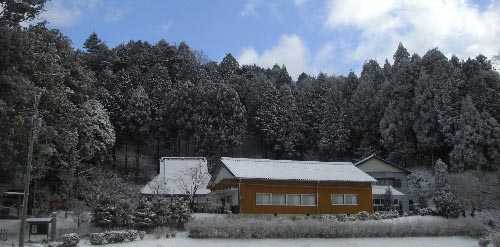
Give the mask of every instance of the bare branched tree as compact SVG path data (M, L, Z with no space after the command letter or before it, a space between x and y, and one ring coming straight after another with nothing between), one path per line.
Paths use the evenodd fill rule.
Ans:
M158 195L162 193L166 193L166 191L165 180L159 176L154 179L147 185L153 195Z
M206 167L205 163L201 162L197 166L189 169L186 169L185 173L177 178L177 183L180 189L185 192L191 208L193 208L194 204L194 200L197 193L201 188L207 184L210 178L207 167Z

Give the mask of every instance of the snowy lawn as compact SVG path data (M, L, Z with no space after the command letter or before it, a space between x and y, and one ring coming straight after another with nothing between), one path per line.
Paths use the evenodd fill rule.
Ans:
M148 239L140 241L129 242L118 244L103 245L106 247L188 247L232 247L236 246L243 247L263 247L267 246L278 247L329 247L333 246L354 247L368 246L373 247L419 247L423 246L430 247L443 247L447 246L458 247L467 247L478 246L478 240L473 238L463 237L420 237L398 238L361 238L323 239L264 239L260 240L252 239L239 240L235 239L230 240L226 239L192 239L187 237L187 233L180 233L176 238L168 239ZM96 247L89 244L87 240L81 240L79 247Z

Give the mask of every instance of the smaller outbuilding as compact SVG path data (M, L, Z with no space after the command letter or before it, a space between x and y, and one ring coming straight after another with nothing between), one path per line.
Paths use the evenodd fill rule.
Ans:
M56 232L56 219L54 215L54 217L36 218L28 218L27 217L26 222L29 226L29 241L31 241L31 236L34 235L45 235L47 240L55 240Z
M387 189L389 189L392 193L394 208L399 210L406 211L409 209L411 202L407 196L408 190L408 181L407 176L412 172L398 165L388 161L380 157L376 154L373 154L355 163L355 166L376 179L377 181L373 189L374 211L382 208L380 206L384 204L383 199Z
M209 205L210 201L207 195L210 191L206 188L211 178L208 170L206 157L162 157L160 160L160 173L156 176L141 189L141 194L150 197L156 196L173 199L175 197L183 197L188 198L191 202L194 210L199 211L204 211Z

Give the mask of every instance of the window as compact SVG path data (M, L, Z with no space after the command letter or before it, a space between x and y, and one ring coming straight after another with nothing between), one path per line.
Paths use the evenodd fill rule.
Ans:
M332 205L340 205L344 204L344 199L343 194L332 194L332 199L331 197Z
M359 204L357 202L357 195L353 194L345 194L344 197L344 204L347 205L355 205Z
M286 205L286 196L283 194L272 194L272 205Z
M331 204L334 205L358 205L358 196L355 194L332 194L331 199Z
M301 198L300 194L287 194L286 197L286 204L290 206L300 206L301 202Z
M400 179L392 178L378 178L376 183L377 185L394 186L396 188L401 188L402 184L400 183L402 183Z
M373 206L375 211L383 211L384 209L384 199L379 198L375 198L374 200L373 198Z
M314 194L302 194L301 197L301 205L304 206L312 206L316 205L315 199L316 199Z
M315 194L283 194L261 193L256 193L256 205L267 205L280 206L284 205L291 206L316 206L316 198Z
M271 193L256 193L256 205L271 205L272 199L271 201L272 197Z
M399 179L394 179L393 182L393 186L396 188L401 188L401 180Z
M383 200L383 199L376 198L378 199L373 199L373 205L376 206L382 206L384 205Z

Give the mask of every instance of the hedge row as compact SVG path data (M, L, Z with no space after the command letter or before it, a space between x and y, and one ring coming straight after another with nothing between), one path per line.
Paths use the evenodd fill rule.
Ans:
M273 217L275 218L252 218L248 217L206 218L193 221L188 223L187 227L190 237L195 238L304 238L335 238L358 237L391 237L444 236L469 236L476 237L482 235L486 230L485 226L481 223L472 219L447 219L429 216L414 216L408 221L398 219L386 220L348 221L343 222L337 221L327 221L315 219L299 219L293 220L289 218Z
M143 231L131 230L128 230L124 231L110 231L102 233L94 233L90 234L89 239L91 244L94 245L100 245L114 243L120 243L126 241L133 241L137 239L138 237L142 240L144 238L145 232Z

